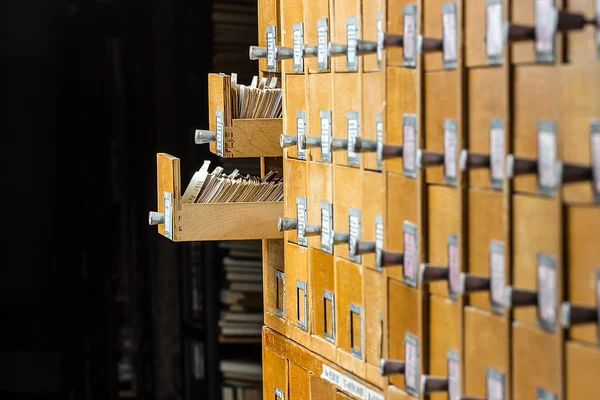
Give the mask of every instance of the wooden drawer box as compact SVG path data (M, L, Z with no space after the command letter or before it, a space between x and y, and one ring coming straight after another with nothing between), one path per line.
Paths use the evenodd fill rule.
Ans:
M304 112L304 124L308 125L308 108L307 95L308 81L306 75L285 75L284 80L284 99L283 97L284 124L285 134L296 135L297 131L297 112ZM284 150L287 157L294 158L299 158L296 146L292 146ZM309 156L311 149L306 149L306 157ZM308 126L305 126L305 133L308 132Z
M164 215L164 222L158 225L158 233L176 242L191 241L235 240L270 239L283 238L282 233L277 230L277 221L283 210L283 202L235 203L215 203L211 204L189 203L182 203L181 194L180 159L160 152L157 156L157 212ZM165 210L165 198L168 204Z
M360 362L364 361L365 357L365 310L363 296L363 270L361 266L343 259L336 257L335 264L335 272L336 276L335 291L337 299L336 310L336 320L338 324L338 347L347 355L341 360L340 365L345 368L352 370L355 362L349 362L351 356L356 360Z
M512 399L545 399L554 397L543 397L537 394L540 389L550 394L556 395L555 399L561 400L560 390L562 375L560 363L560 344L558 335L543 331L539 328L513 321L512 334Z
M600 380L598 379L598 371L600 371L600 349L584 345L576 342L568 341L566 344L565 358L566 380L566 398L571 399L592 400L600 398Z
M362 204L362 191L363 185L362 183L363 175L362 171L355 168L335 165L334 169L333 193L334 207L334 231L349 233L349 211L352 209L360 211ZM335 255L349 260L349 248L348 243L335 244ZM364 220L361 215L361 220Z
M335 105L333 111L333 137L340 139L348 139L348 121L349 117L348 113L355 113L358 126L356 130L352 130L353 134L361 135L362 119L362 74L333 74L333 93L335 100ZM346 150L341 150L333 152L333 160L335 164L342 165L349 165L348 160L348 154ZM360 165L360 154L358 154L358 165Z
M220 74L209 74L208 80L209 86L209 127L211 131L216 132L216 140L209 143L211 152L225 158L275 157L281 157L282 151L279 142L280 136L283 132L283 118L233 119L231 107L231 80L229 76ZM221 137L218 133L221 129L223 130ZM222 141L218 138L222 137Z
M307 197L307 163L303 161L291 159L286 159L284 162L284 176L289 177L284 181L285 191L285 212L284 217L297 218L296 206L298 197ZM290 242L298 243L298 239L296 230L290 230L285 233L286 240Z
M308 194L308 224L321 225L321 202L333 203L333 166L330 164L326 164L314 162L308 162L308 176L307 183L309 187ZM321 249L321 235L308 237L309 246L313 248Z
M330 41L337 44L347 44L347 17L355 17L357 33L357 38L362 38L361 4L361 0L331 0L334 12L330 19L333 22L332 33ZM333 66L334 72L341 72L348 71L346 58L345 56L330 58L330 62ZM359 67L362 63L357 55Z
M486 389L501 386L503 398L509 398L507 382L510 377L509 360L509 322L506 317L493 314L489 312L472 307L465 307L464 314L465 376L465 394L483 398L491 398Z
M362 125L359 131L361 138L373 140L377 140L377 117L379 116L383 125L382 131L383 137L383 142L385 142L386 123L385 119L386 107L386 70L382 69L381 71L362 74L362 93L364 94L362 100ZM379 170L376 153L370 152L363 155L364 167L370 170Z
M317 74L309 75L309 91L309 122L307 126L307 135L317 136L321 136L321 111L332 111L332 73L326 73L324 74ZM308 159L315 161L323 161L321 155L321 151L320 147L313 147L310 152L311 157Z
M361 213L361 222L362 226L361 239L369 241L376 241L376 221L378 215L382 217L386 215L386 199L385 195L386 183L386 175L381 173L364 171L363 176L362 202ZM374 254L366 254L361 257L362 265L372 269L376 269L376 262ZM386 239L387 225L383 222L384 233L383 240L384 244L382 248L386 249Z

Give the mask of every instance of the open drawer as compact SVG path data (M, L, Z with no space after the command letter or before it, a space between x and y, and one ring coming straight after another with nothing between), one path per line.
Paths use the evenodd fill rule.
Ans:
M280 143L280 137L283 132L283 118L233 118L239 114L234 109L237 103L237 97L233 95L231 77L223 74L209 74L208 80L209 88L209 131L196 130L195 135L195 143L200 144L209 143L211 152L220 157L229 158L281 157L283 153Z
M274 239L283 238L283 233L278 231L278 219L283 213L284 206L282 202L228 203L183 203L181 193L180 159L160 152L157 156L157 212L150 212L150 225L158 225L158 232L164 236L176 242L193 241Z

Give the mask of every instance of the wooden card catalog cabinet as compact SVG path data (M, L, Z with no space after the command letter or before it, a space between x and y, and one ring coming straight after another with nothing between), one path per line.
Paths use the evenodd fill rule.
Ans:
M466 307L464 311L465 380L465 394L469 396L492 399L509 397L508 386L509 373L510 373L508 356L509 352L509 322L507 318L473 307Z
M558 335L544 331L537 327L523 324L519 322L513 322L512 333L512 399L527 399L531 398L561 400L560 388L562 380L562 374L560 366L560 344Z

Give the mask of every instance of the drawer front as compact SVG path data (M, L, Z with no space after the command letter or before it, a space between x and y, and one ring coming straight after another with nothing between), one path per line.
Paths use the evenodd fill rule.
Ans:
M334 23L333 34L331 42L341 44L347 44L347 17L355 17L355 20L358 38L362 38L361 4L360 0L332 0L333 8L335 13L332 17ZM332 58L330 60L336 72L348 71L346 64L347 64L345 55L340 57ZM357 56L358 64L359 66L361 64L360 57Z
M600 398L600 381L598 378L598 371L600 371L600 349L591 347L575 342L568 341L566 344L565 358L566 380L566 395L567 399L571 399L592 400Z
M600 233L600 206L572 206L566 208L566 224L565 229L567 233L566 247L566 278L567 282L565 300L577 305L592 307L597 307L595 288L597 270L600 269L600 246L589 244L597 243ZM568 331L568 336L573 339L586 342L595 346L598 342L598 328L596 324L583 324L574 326Z
M289 400L304 400L310 398L310 389L309 372L305 369L301 367L290 361L288 365L289 369L289 374L288 378L289 382Z
M321 136L321 111L332 111L332 73L325 73L323 74L313 74L309 75L309 86L310 90L309 99L309 123L307 127L307 134L315 136ZM311 160L316 161L322 161L321 150L319 147L311 148Z
M287 242L285 246L286 274L285 273L286 285L286 317L288 324L288 335L293 336L297 341L301 340L304 344L308 338L310 330L309 310L310 306L309 301L310 297L307 291L310 290L308 283L308 249Z
M263 252L265 260L263 264L263 307L266 316L265 321L268 326L283 334L286 334L286 327L285 318L286 314L285 299L286 288L284 254L284 242L281 240L265 240L263 243Z
M467 272L474 275L490 277L492 253L491 252L492 242L504 243L505 236L503 206L503 193L490 190L469 189L468 194L468 255L466 265ZM492 310L489 291L469 293L468 304L485 309ZM508 275L504 274L504 282L507 282ZM504 272L504 263L496 263L501 265Z
M303 0L288 0L286 1L280 1L279 5L281 12L281 21L283 28L281 34L281 42L282 46L292 48L294 47L293 38L293 25L297 23L304 23L304 4ZM293 59L291 59L282 61L282 70L286 73L294 73L294 68ZM306 30L303 28L303 35L306 39Z
M284 116L284 134L297 135L297 111L305 111L305 119L304 123L308 125L308 105L307 98L308 94L306 89L308 81L305 75L285 75L284 82L284 102L283 106ZM284 151L288 158L298 158L298 153L295 145L285 149ZM311 150L306 150L307 157ZM306 126L305 133L307 128Z
M508 356L509 352L509 322L504 316L500 316L472 307L466 307L464 311L465 379L465 393L471 396L476 396L484 398L489 397L486 388L494 389L501 388L504 398L510 398L507 388L508 374L510 372Z
M418 290L403 284L393 279L388 279L388 329L389 351L388 358L398 360L405 360L405 336L407 333L419 339L419 295ZM404 375L394 375L390 377L390 383L404 390L405 388L405 380Z
M555 258L560 255L560 240L561 236L558 223L559 219L560 205L556 200L522 195L513 195L513 215L512 219L513 241L512 246L513 252L512 283L516 288L537 291L538 272L537 261L538 254L543 254ZM514 318L519 321L537 325L537 307L533 306L514 308ZM557 311L560 299L556 297ZM560 266L556 265L557 271Z
M386 13L386 0L370 0L367 2L363 2L362 13L362 25L363 23L362 39L375 42L377 41L378 29L377 30L378 20L378 16L380 21L381 28L385 33ZM380 70L377 60L377 54L368 54L361 57L363 61L363 72L371 72ZM386 52L384 49L382 52L381 68L385 68L386 62Z
M308 162L308 183L309 187L308 198L308 224L321 225L321 201L333 204L333 192L332 188L333 182L333 165L314 162ZM307 238L311 248L321 249L321 235Z
M384 236L383 238L384 244L383 248L386 249L386 240L387 226L383 218L386 214L386 199L385 195L386 181L386 174L366 171L363 174L362 207L361 206L362 229L361 235L364 240L376 241L376 220L378 215L381 216L384 230ZM372 269L376 269L375 254L366 254L362 256L362 265Z
M456 121L458 117L458 109L457 105L458 93L458 73L454 70L447 71L438 71L425 73L425 105L424 138L424 149L437 152L444 152L444 121L448 119ZM444 166L431 166L426 169L425 174L427 183L433 183L444 184Z
M307 163L299 160L287 159L284 163L284 175L289 178L284 181L286 197L285 198L285 216L291 218L297 218L296 205L296 201L297 197L307 197ZM289 242L297 243L298 239L296 230L290 230L285 233L285 239Z
M396 251L400 252L404 251L404 238L405 230L404 225L405 221L420 229L417 225L418 220L417 207L417 195L418 191L417 180L389 173L387 180L387 212L386 231L387 241L386 248L392 251ZM403 281L403 266L386 268L388 277L392 277L400 281ZM417 278L418 270L418 259L416 266L410 275ZM418 231L416 237L417 258L420 247L418 241ZM416 281L412 284L416 285Z
M364 301L365 305L365 324L366 362L379 368L380 361L383 355L382 353L384 337L385 310L387 303L387 288L385 275L379 272L367 269L364 269L364 273L365 297Z
M288 361L282 356L267 348L263 348L263 394L264 398L269 398L277 400L283 400L288 399Z
M458 197L458 193L457 189L451 187L437 186L428 186L428 254L429 258L428 263L437 266L448 266L449 235L453 236L458 239L459 232ZM429 283L431 292L440 296L449 297L448 286L448 280ZM460 267L460 260L461 256L459 251L457 263Z
M328 20L329 41L333 41L333 34L332 15L330 15L329 0L304 0L304 6L307 18L305 30L305 42L309 45L316 46L318 42L317 31L317 21L321 18L327 18ZM317 57L305 59L305 71L307 67L309 72L318 72Z
M345 260L337 257L335 261L336 285L336 294L339 300L339 307L336 307L336 319L339 323L338 342L338 347L347 353L352 355L361 360L365 359L364 332L364 321L365 313L363 299L363 272L360 265Z
M363 176L362 171L352 167L334 166L334 184L333 188L334 192L334 230L349 233L349 208L360 210L362 201L362 180ZM335 255L349 260L348 247L348 243L335 244Z
M362 109L362 74L333 74L333 82L335 105L333 112L333 137L341 139L348 139L348 112L354 112L358 114L358 126L355 133L361 135L362 119L361 121ZM346 150L338 150L333 153L333 159L335 164L348 165L348 155Z
M402 145L403 141L403 123L405 115L415 116L417 113L418 76L416 70L406 68L394 67L388 67L387 72L387 81L386 134L386 144ZM386 160L386 167L388 172L403 173L402 167L403 163L401 158Z
M359 131L362 138L373 140L377 140L377 116L379 115L383 125L382 130L384 143L386 139L386 126L385 115L386 109L385 105L386 97L386 70L382 69L381 71L362 74L362 92L369 94L363 96L362 113L362 125ZM363 154L363 160L365 169L378 170L377 157L375 152L371 152Z
M556 395L557 400L561 400L559 384L562 378L560 364L560 343L557 335L543 331L536 327L529 326L514 321L512 329L512 366L512 388L513 394L512 398L516 400L536 398L536 390L540 388Z
M338 306L338 299L335 292L335 284L334 257L315 249L311 249L310 282L311 299L313 318L313 334L335 345L337 341L337 335L339 328L335 316L335 310Z

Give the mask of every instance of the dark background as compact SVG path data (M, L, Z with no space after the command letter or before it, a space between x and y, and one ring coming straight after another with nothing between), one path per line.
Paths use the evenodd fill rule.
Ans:
M211 14L212 1L204 0L5 0L0 3L0 117L2 193L4 211L0 289L0 398L5 399L117 399L117 362L121 356L119 334L134 332L134 368L138 383L137 399L187 399L181 336L181 263L185 261L188 248L171 244L146 225L148 212L156 207L156 152L166 152L182 158L182 181L188 181L192 170L200 166L206 150L193 145L192 128L207 128L207 72L211 72L213 48ZM235 5L253 1L226 1Z

